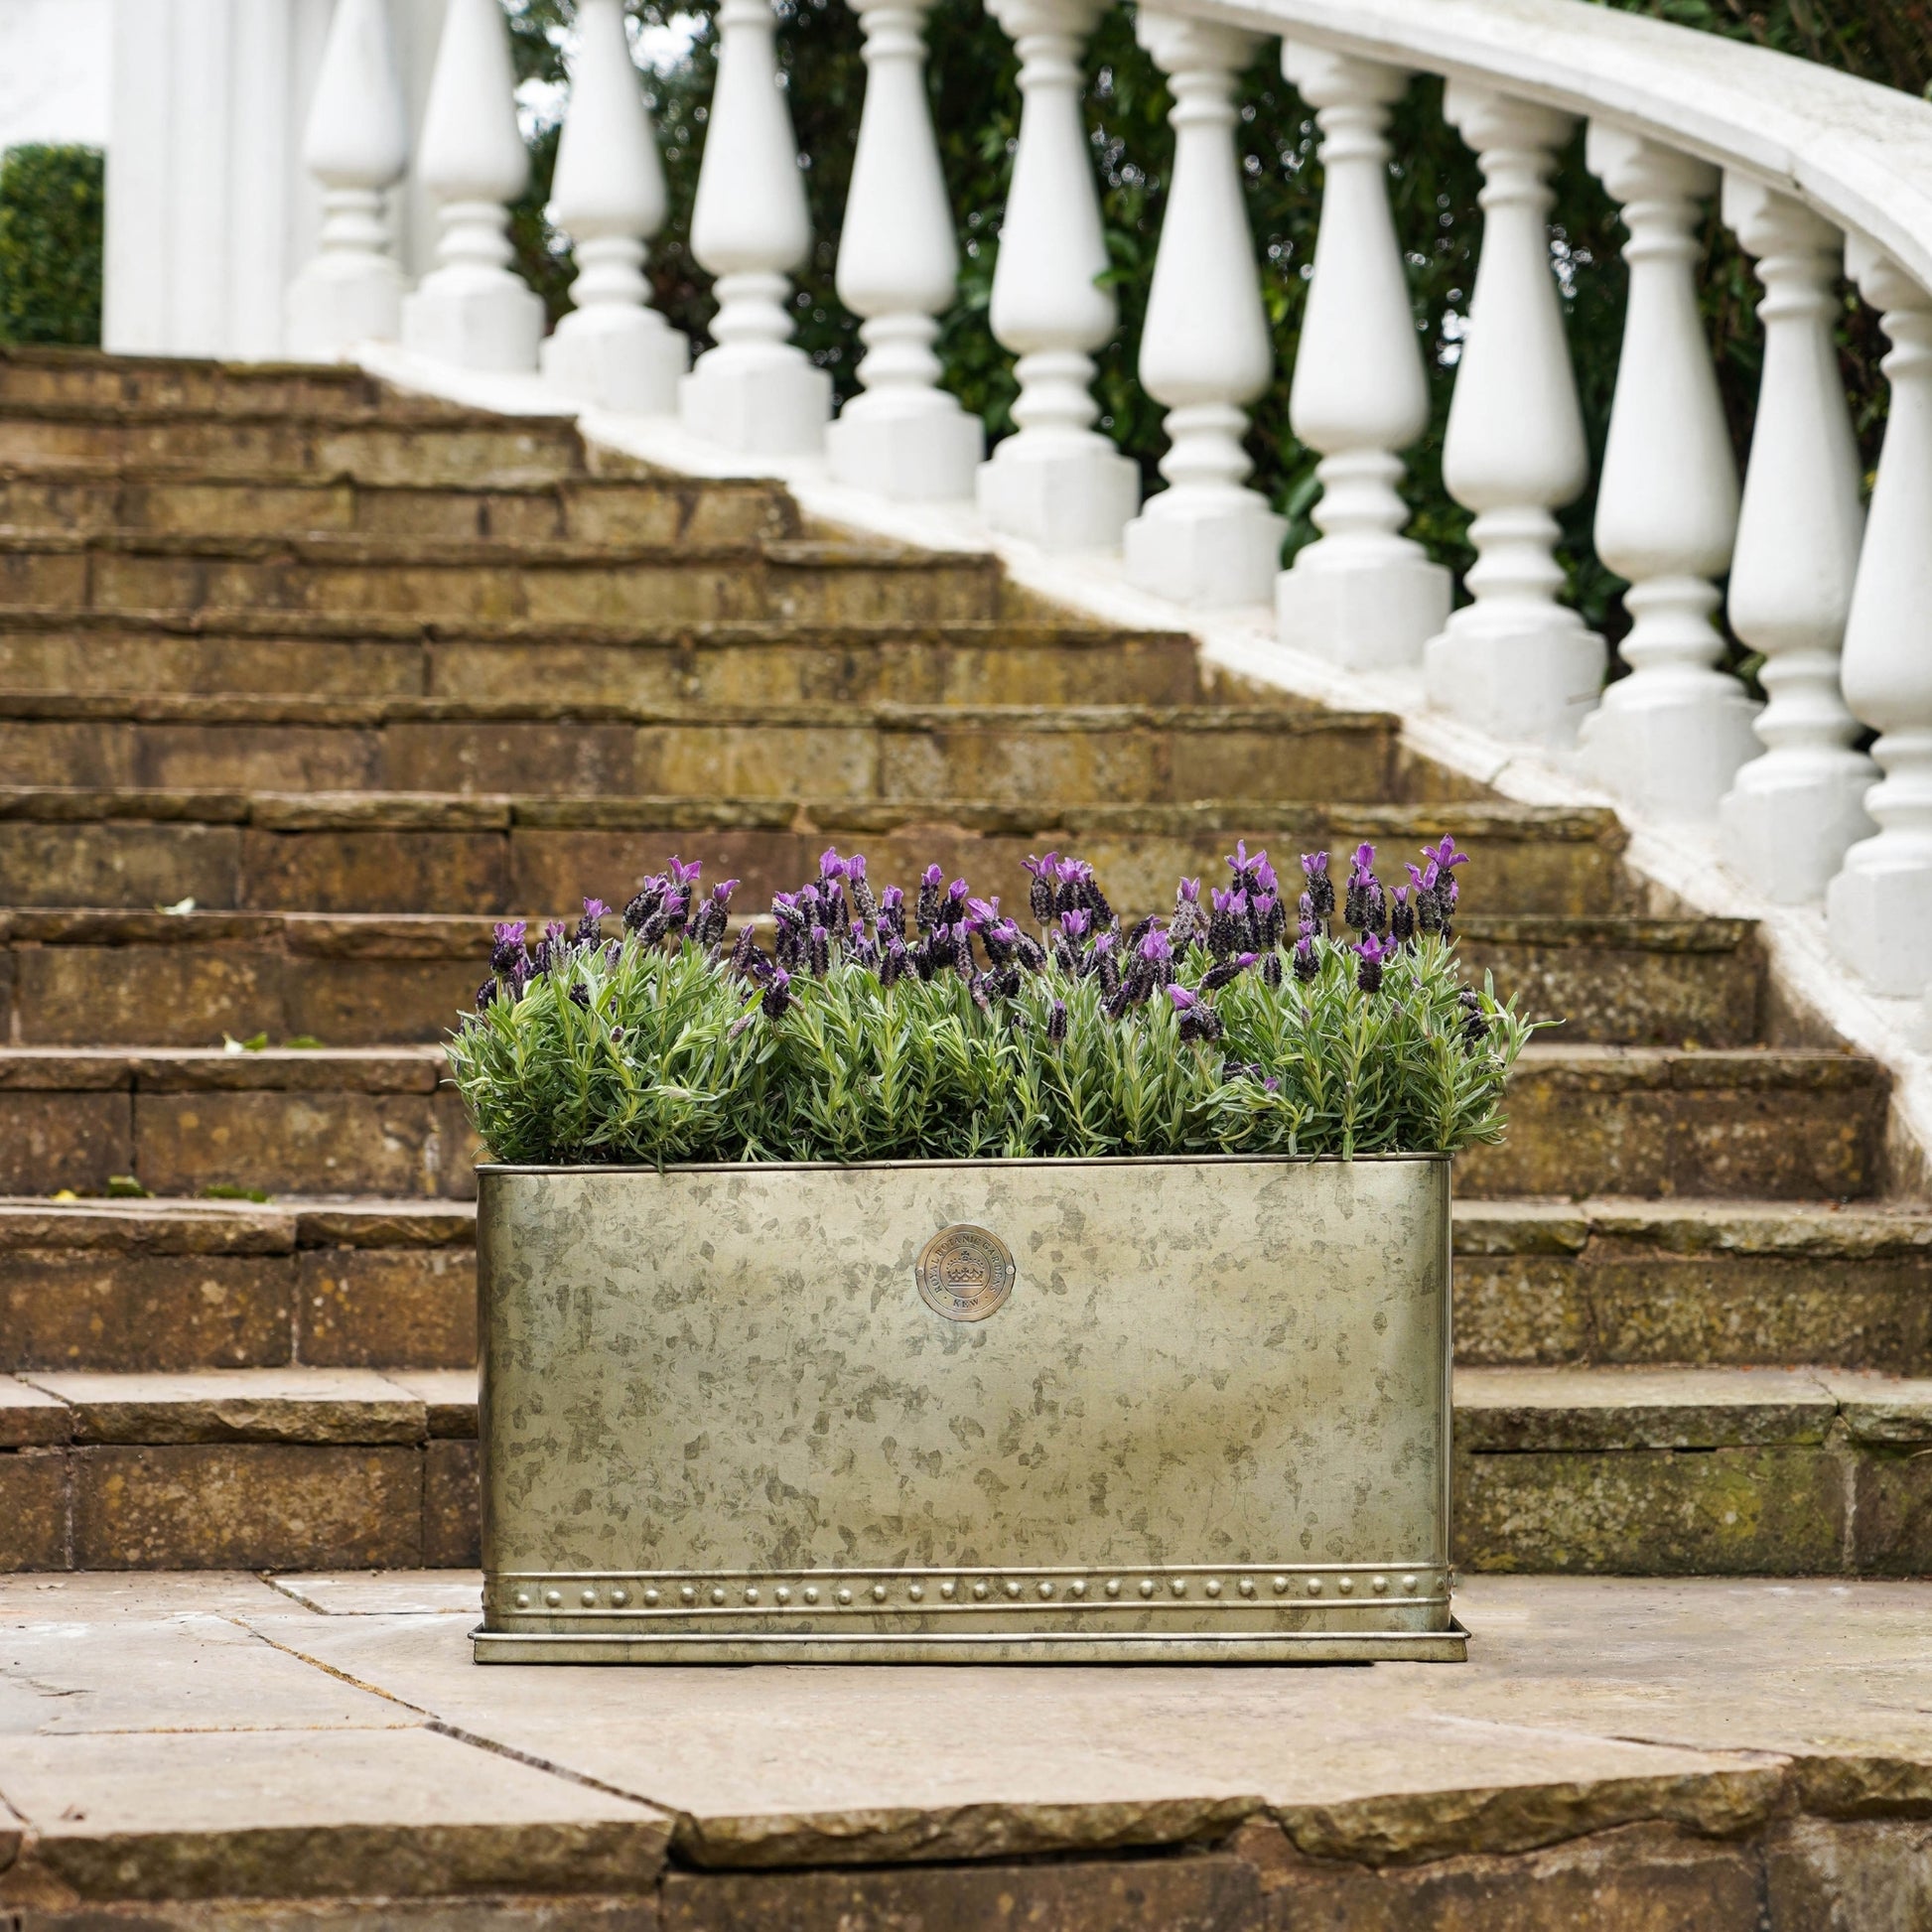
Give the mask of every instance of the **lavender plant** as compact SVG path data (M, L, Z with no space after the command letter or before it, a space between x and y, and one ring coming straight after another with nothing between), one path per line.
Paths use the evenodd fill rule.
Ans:
M1236 847L1226 884L1181 880L1171 914L1122 924L1087 864L1050 853L1033 860L1024 921L930 866L912 891L874 887L865 858L825 852L816 879L773 899L768 929L747 920L731 933L732 880L704 891L699 866L674 859L623 907L621 938L603 937L609 906L589 898L577 927L549 924L532 945L521 921L497 926L488 977L449 1040L450 1065L475 1125L497 1159L514 1164L616 1164L1263 1153L1305 1157L1452 1151L1502 1137L1505 1080L1531 1030L1511 1004L1464 982L1451 935L1464 855L1446 837L1386 890L1367 844L1351 855L1339 905L1326 852L1303 856L1294 907L1266 853Z

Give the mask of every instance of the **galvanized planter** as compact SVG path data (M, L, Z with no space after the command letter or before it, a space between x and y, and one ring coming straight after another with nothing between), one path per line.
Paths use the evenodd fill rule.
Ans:
M1446 1157L1310 1162L1231 1159L620 1169L483 1168L480 1206L485 1607L475 1650L480 1661L1257 1661L1461 1658L1448 1573L1449 1167Z

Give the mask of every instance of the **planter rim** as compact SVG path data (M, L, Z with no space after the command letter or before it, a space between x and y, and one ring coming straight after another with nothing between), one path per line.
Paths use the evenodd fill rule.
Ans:
M1255 1166L1310 1167L1327 1165L1410 1164L1450 1163L1454 1156L1445 1152L1311 1156L1261 1154L1099 1157L1016 1157L853 1162L766 1162L632 1164L517 1164L478 1162L475 1171L480 1174L533 1175L610 1173L621 1174L814 1173L1011 1168L1024 1170L1157 1166Z

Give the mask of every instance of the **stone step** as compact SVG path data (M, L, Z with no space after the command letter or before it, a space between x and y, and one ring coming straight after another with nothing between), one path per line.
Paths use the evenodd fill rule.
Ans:
M462 1565L478 1560L475 1372L303 1368L229 1370L207 1375L52 1373L21 1381L0 1377L0 1571Z
M118 1373L284 1366L460 1368L475 1366L474 1207L466 1201L280 1197L265 1203L185 1199L0 1199L0 1374L66 1368ZM1458 1361L1468 1367L1822 1366L1911 1375L1932 1353L1932 1213L1925 1208L1799 1202L1653 1202L1607 1198L1571 1205L1460 1199L1453 1210L1455 1332Z
M1455 1341L1458 1360L1471 1367L1589 1366L1778 1366L1803 1363L1912 1375L1932 1359L1932 1211L1921 1205L1840 1205L1836 1202L1598 1199L1579 1203L1458 1199L1454 1219Z
M192 693L382 700L401 696L499 701L541 690L551 702L641 704L1091 703L1185 704L1213 699L1198 669L1194 640L1184 632L1123 631L1079 622L1008 620L941 624L624 624L428 623L404 618L203 610L190 617L20 608L0 620L0 690L22 693Z
M68 538L0 535L0 604L84 611L193 613L209 608L405 616L433 621L519 619L538 622L694 623L756 620L820 623L922 623L992 620L1008 611L999 565L991 555L921 551L870 541L801 538L741 545L387 542L358 537L213 538L109 535Z
M651 476L571 475L518 487L373 483L304 471L195 478L131 468L61 466L0 468L0 534L183 535L201 538L249 538L335 534L385 542L453 542L734 545L799 535L797 510L777 486L757 482L694 479L665 473Z
M1932 1748L1921 1686L1932 1586L1462 1577L1455 1606L1473 1636L1466 1664L1423 1669L477 1669L470 1647L482 1600L475 1570L396 1573L101 1575L0 1578L10 1733L1 1895L19 1932L284 1932L295 1926L380 1932L1924 1932L1927 1853L1921 1791Z
M365 483L515 489L585 475L591 464L573 420L566 417L503 417L413 398L385 398L375 406L283 411L269 398L238 397L229 405L196 410L148 403L0 401L0 470L96 472L109 467L192 480L299 473L322 479L351 478Z
M1077 805L1053 813L980 803L929 805L808 799L766 801L16 788L0 790L0 905L161 908L192 898L201 910L507 914L525 906L572 906L589 894L617 903L672 850L706 862L709 878L740 877L748 905L812 876L825 845L867 852L880 879L907 881L930 861L1017 904L1025 901L1024 858L1051 847L1087 858L1120 904L1168 904L1178 876L1218 877L1237 837L1290 854L1377 841L1388 864L1450 831L1474 854L1466 910L1595 916L1632 912L1633 888L1619 860L1628 838L1612 811L1476 802L1351 806L1224 800L1185 805Z
M111 1176L134 1174L152 1193L195 1195L218 1185L275 1193L347 1193L466 1198L474 1193L473 1164L480 1155L435 1046L304 1048L0 1048L0 1193L103 1192ZM1846 1054L1767 1049L1705 1053L1653 1048L1531 1047L1512 1079L1510 1134L1504 1148L1472 1150L1461 1159L1456 1181L1465 1199L1552 1192L1553 1175L1578 1193L1790 1200L1867 1196L1880 1185L1885 1077L1874 1063Z
M1511 1079L1508 1138L1501 1146L1472 1148L1457 1162L1456 1186L1462 1197L1634 1195L1650 1198L1808 1200L1863 1197L1878 1191L1884 1181L1882 1142L1889 1081L1880 1065L1849 1052L1767 1048L1703 1051L1677 1048L1530 1045Z
M1932 1569L1932 1382L1810 1367L1794 1369L1458 1369L1455 1380L1452 1552L1462 1570L1640 1575L1904 1576ZM0 1570L377 1568L477 1560L476 1379L472 1372L290 1367L180 1374L42 1371L0 1381Z
M56 910L0 910L0 1044L210 1045L228 1035L313 1036L335 1045L439 1040L470 1001L487 958L491 921L488 916ZM1739 921L1471 916L1458 926L1461 950L1472 972L1494 971L1499 992L1517 996L1529 1016L1562 1016L1561 1040L1594 1043L1736 1046L1750 1043L1761 967L1748 923ZM577 916L575 904L524 908L533 931L545 916Z
M458 1201L286 1196L265 1203L196 1199L0 1199L0 1372L77 1369L114 1373L271 1367L475 1369L477 1354L474 1206Z
M1802 1368L1459 1368L1455 1374L1453 1548L1457 1565L1470 1570L1642 1575L1911 1576L1932 1572L1932 1382L1806 1366Z
M11 345L0 352L0 401L14 405L70 404L138 406L205 412L225 409L320 414L331 410L360 414L379 406L388 392L379 381L350 366L304 363L225 363L169 356L105 355L92 351ZM428 403L425 398L410 398L413 406Z
M1388 715L1265 706L644 706L554 701L540 685L520 697L345 699L175 696L0 695L0 784L165 789L270 787L331 792L507 793L536 773L555 795L794 798L806 778L826 797L891 800L935 811L957 797L1045 809L1129 798L1160 805L1230 793L1258 800L1389 798L1396 784L1397 720Z
M112 1176L133 1175L154 1194L196 1197L212 1188L260 1193L378 1195L401 1199L472 1198L480 1148L444 1075L443 1054L435 1046L238 1050L210 1049L0 1048L0 1194L105 1193Z

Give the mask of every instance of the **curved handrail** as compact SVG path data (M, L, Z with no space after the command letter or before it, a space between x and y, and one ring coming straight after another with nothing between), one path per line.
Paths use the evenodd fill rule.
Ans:
M1841 227L1866 235L1921 285L1932 289L1932 103L1799 59L1582 0L1169 0L1178 11L1316 43L1411 69L1479 81L1578 115L1605 115L1721 166L1736 165L1794 194Z

